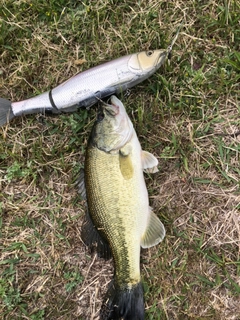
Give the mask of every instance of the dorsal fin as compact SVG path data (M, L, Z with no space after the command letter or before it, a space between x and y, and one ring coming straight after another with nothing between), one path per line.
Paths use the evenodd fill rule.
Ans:
M86 191L84 177L84 169L82 168L81 167L78 178L76 180L75 185L76 185L78 189L78 193L81 195L84 200L86 200Z
M82 225L81 236L83 241L93 252L94 248L95 248L99 256L105 259L110 259L112 255L111 252L109 245L106 240L102 237L92 221L92 220L88 212L88 207L85 213L85 220L83 226Z
M109 246L106 240L100 235L91 218L88 211L87 199L84 176L84 169L80 169L79 177L77 178L76 183L78 190L79 193L86 202L85 219L85 220L82 227L81 234L82 239L85 244L90 247L91 250L95 250L93 249L96 248L98 255L103 258L107 259L111 258L111 251Z

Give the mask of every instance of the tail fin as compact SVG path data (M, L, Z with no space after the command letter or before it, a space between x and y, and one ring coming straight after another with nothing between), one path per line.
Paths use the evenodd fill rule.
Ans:
M0 99L0 127L7 123L9 121L13 119L14 117L13 110L12 112L11 102L8 100L1 98Z
M115 286L113 281L106 295L105 300L102 306L100 314L100 320L115 320L119 319L128 320L144 320L144 305L143 292L143 288L141 283L136 284L130 288L120 289L119 287Z

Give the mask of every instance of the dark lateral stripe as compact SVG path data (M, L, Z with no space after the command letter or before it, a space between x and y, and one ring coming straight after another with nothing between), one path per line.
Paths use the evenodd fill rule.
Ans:
M52 90L50 90L49 93L49 99L52 106L55 110L59 112L59 110L55 104L52 96Z

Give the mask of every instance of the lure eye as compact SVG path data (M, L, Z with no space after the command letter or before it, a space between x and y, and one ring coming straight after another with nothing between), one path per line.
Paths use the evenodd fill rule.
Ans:
M154 51L149 50L151 51L147 51L146 54L148 57L152 56L153 52Z

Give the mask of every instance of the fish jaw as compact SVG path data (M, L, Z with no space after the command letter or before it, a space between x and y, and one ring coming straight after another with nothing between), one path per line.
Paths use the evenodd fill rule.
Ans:
M118 152L131 138L133 134L134 129L132 124L121 101L114 96L110 98L111 104L103 104L100 108L97 120L91 134L91 138L92 142L97 148L106 152Z
M121 142L118 146L117 144L114 149L117 150L121 149L126 143L130 141L135 132L133 125L129 117L123 104L117 97L113 95L110 99L111 103L111 105L118 111L115 116L119 119L117 127L115 127L115 131L120 137L121 135Z

